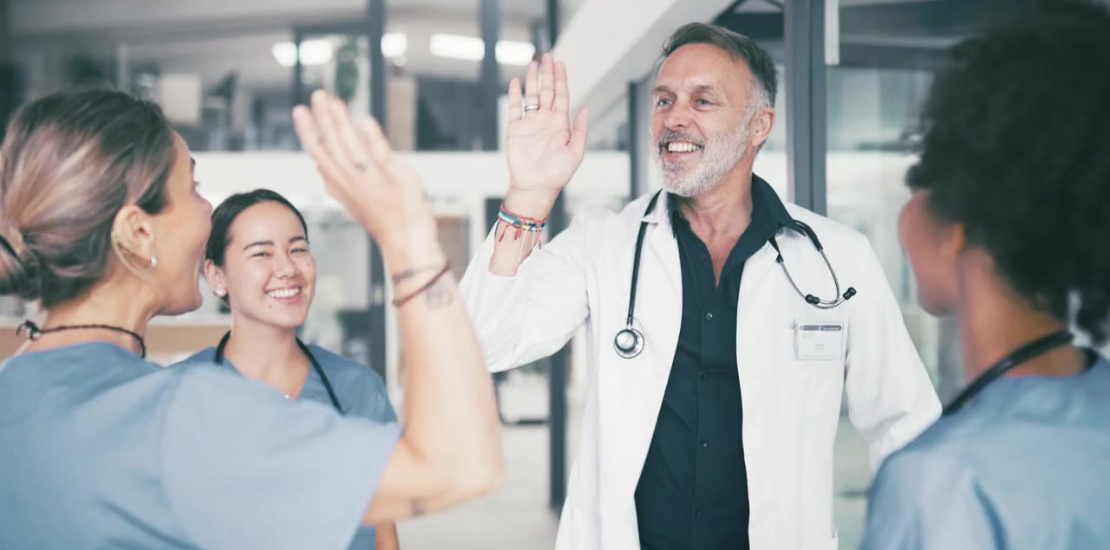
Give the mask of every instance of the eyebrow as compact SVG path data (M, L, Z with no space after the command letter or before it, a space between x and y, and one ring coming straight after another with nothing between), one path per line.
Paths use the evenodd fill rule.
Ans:
M256 241L248 244L242 249L245 250L258 246L274 246L274 242L270 240L264 240L262 241ZM302 236L296 236L289 239L289 243L300 242L302 241L307 243L308 241L306 237Z
M694 87L694 93L707 92L714 92L718 89L716 86L708 84L702 84ZM670 87L666 85L661 85L653 88L653 94L662 93L674 93Z

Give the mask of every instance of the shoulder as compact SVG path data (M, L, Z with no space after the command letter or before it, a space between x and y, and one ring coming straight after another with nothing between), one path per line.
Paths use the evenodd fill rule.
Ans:
M328 378L343 408L347 412L385 422L397 421L388 396L386 384L382 378L374 369L355 361L342 357L316 345L309 345L309 350L317 360Z
M215 362L216 351L216 347L208 347L197 352L183 360L182 360L170 366L175 367L196 364L209 364Z
M831 244L835 242L837 246L846 246L851 250L870 250L870 244L866 236L861 232L845 224L813 212L810 210L792 203L784 203L786 208L791 217L808 225L813 229L826 248L831 248Z
M308 348L330 379L348 382L359 382L384 387L384 382L377 372L368 366L353 360L345 358L317 345L309 345Z

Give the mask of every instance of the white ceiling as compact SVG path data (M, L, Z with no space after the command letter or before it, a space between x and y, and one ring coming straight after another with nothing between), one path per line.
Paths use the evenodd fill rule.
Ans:
M103 58L123 47L130 64L156 64L163 73L198 73L209 87L234 70L239 74L240 85L247 89L289 89L293 70L279 65L271 54L274 43L291 40L294 25L317 25L355 22L365 16L366 0L10 0L13 36L23 51L45 47L61 52L97 52ZM387 0L386 32L401 32L409 37L403 70L414 74L478 80L480 68L479 62L439 58L430 53L428 43L433 33L444 33L480 37L479 8L481 0ZM531 42L530 25L543 17L547 0L500 0L502 15L501 40ZM523 67L501 65L506 78L523 74ZM583 0L563 0L564 16Z

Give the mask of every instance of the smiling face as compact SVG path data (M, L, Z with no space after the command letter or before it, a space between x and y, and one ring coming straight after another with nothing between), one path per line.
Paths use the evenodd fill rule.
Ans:
M753 132L753 125L761 111L751 71L743 61L735 59L722 49L708 44L688 44L677 49L668 57L660 68L654 91L654 112L652 122L653 155L664 176L664 186L667 191L683 197L697 196L712 188L743 161L767 137L764 131Z
M211 260L206 261L206 275L217 293L225 292L236 320L252 321L280 328L293 329L304 323L313 298L316 276L316 269L305 231L300 219L289 207L274 201L263 201L243 209L230 225L223 267L218 266Z

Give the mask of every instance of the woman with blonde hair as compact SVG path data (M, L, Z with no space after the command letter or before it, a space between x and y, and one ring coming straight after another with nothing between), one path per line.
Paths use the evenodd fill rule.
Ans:
M0 293L38 300L46 313L42 324L26 323L32 341L0 366L0 548L70 549L74 548L345 549L359 526L389 522L466 502L497 488L502 478L498 425L491 384L465 310L437 239L434 219L414 172L396 158L373 120L356 128L342 103L321 92L294 113L298 133L322 173L326 188L378 242L395 284L401 340L410 369L403 428L339 414L324 405L296 402L216 366L166 369L144 360L146 329L152 317L190 312L202 304L197 275L210 227L211 205L197 193L189 151L156 105L113 91L71 91L48 96L24 106L14 118L0 153Z

